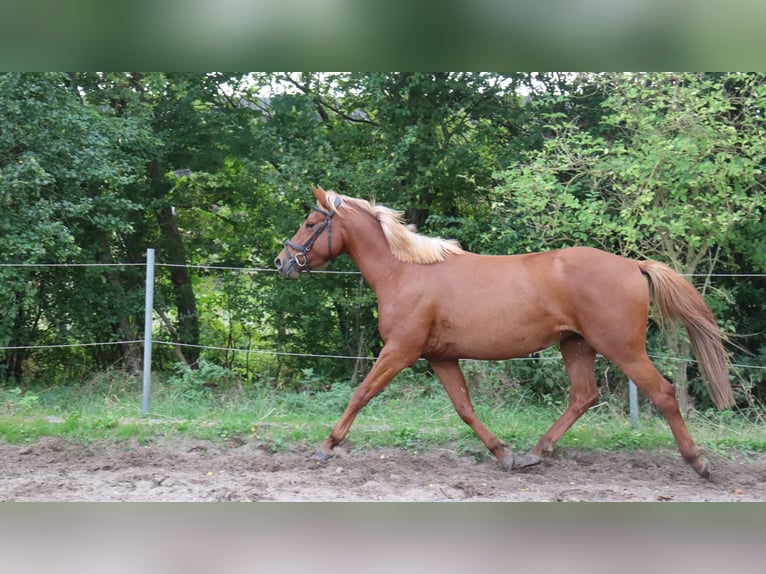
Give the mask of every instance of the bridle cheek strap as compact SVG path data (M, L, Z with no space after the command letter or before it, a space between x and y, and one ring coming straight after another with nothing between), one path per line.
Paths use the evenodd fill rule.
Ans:
M332 238L331 229L332 219L334 212L330 211L326 211L315 205L314 209L327 217L314 231L314 232L307 242L302 245L297 244L289 240L285 241L286 252L288 256L288 260L292 259L300 271L311 271L307 255L325 228L327 228L328 248L328 256L332 258ZM290 249L297 251L294 255L290 253Z

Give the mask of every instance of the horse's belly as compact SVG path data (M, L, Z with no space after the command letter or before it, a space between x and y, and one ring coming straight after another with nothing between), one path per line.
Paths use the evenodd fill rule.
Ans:
M488 360L500 360L528 355L532 353L551 346L572 332L572 327L566 322L547 317L543 314L538 316L533 322L510 317L504 319L503 315L492 317L479 317L474 320L460 321L444 319L439 322L439 329L435 329L432 335L427 355L444 359L465 358Z

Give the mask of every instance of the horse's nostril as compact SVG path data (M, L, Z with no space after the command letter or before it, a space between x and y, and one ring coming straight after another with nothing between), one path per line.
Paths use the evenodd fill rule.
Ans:
M282 262L280 257L276 257L274 261L274 264L277 270L281 270L282 266Z

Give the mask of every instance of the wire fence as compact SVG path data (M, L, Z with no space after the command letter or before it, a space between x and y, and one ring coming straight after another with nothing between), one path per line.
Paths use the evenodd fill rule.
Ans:
M107 268L146 267L145 327L143 339L124 340L101 342L88 342L10 346L0 346L0 350L24 350L93 347L112 345L142 344L144 348L143 367L143 399L142 414L149 414L150 402L152 362L152 346L160 345L239 353L341 360L374 361L378 357L334 354L303 353L266 349L240 348L229 346L203 345L153 339L154 304L153 299L155 267L165 268L182 267L189 269L211 271L226 271L247 274L274 273L277 269L258 267L241 267L221 265L187 265L164 263L155 263L153 249L147 249L147 263L0 263L0 268L77 268L86 267ZM629 380L630 412L631 425L635 430L638 426L638 409L636 387L633 382ZM704 277L708 280L715 277L728 277L757 278L766 277L766 274L754 273L740 274L736 273L701 274L684 274L689 277ZM556 355L539 355L509 359L514 361L562 360ZM651 355L654 359L680 362L695 363L694 359ZM312 273L333 274L360 275L360 271L317 270ZM757 365L734 364L731 366L747 369L766 369L766 367Z
M374 361L378 357L335 354L305 353L282 351L267 349L239 348L228 346L204 345L152 339L151 344L208 350L241 353L312 358L355 360L367 360ZM0 346L0 351L48 349L81 348L133 344L144 344L147 339L132 339L100 342L87 342ZM110 268L147 267L147 263L140 262L135 263L27 263L0 263L0 268ZM153 268L177 268L184 267L188 269L211 271L227 271L245 274L274 273L278 272L275 268L259 267L243 267L223 265L216 265L157 263L152 262ZM361 275L359 271L315 270L311 274L342 275Z
M157 340L152 339L152 344L228 352L298 357L349 360L365 360L374 361L378 357L336 354L306 353L279 351L272 349L259 349L184 343L175 341ZM146 267L147 263L121 263L0 263L0 268L80 268L84 267L105 268ZM23 350L92 347L131 344L143 344L146 339L132 339L101 342L90 342L5 346L0 346L0 350ZM221 265L154 263L155 268L183 268L210 271L228 271L246 274L269 273L277 273L276 268L260 267L244 267ZM766 278L766 273L695 273L683 275L690 277L747 278ZM360 275L360 271L334 270L312 270L312 274ZM663 360L692 363L697 362L692 359L653 355L649 355L653 358ZM559 360L558 356L540 356L538 357L521 357L510 360L522 361L545 360ZM739 364L735 364L731 366L750 369L766 369L766 366Z

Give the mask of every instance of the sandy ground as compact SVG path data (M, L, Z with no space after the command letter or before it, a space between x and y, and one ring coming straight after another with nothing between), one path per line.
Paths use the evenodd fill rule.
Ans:
M144 445L129 441L84 445L61 438L45 437L32 444L14 445L0 443L0 456L5 470L0 485L0 501L487 501L766 501L766 454L747 456L735 452L711 456L712 480L700 479L673 450L615 452L559 449L541 465L511 474L500 470L491 458L478 461L473 456L460 456L446 447L423 452L398 449L340 451L337 457L323 464L312 458L312 449L272 454L256 443L235 442L225 445L210 442L167 439Z

